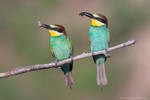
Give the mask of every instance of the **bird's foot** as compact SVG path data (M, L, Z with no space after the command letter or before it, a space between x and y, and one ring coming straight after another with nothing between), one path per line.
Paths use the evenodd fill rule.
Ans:
M55 65L55 68L60 68L62 67L58 66L58 61L56 60L54 61Z
M70 56L71 60L72 63L73 61L73 56Z
M92 55L93 57L94 55L93 51L92 53L91 51Z
M107 49L105 49L105 51L104 55L108 58L110 58L110 54L109 54Z

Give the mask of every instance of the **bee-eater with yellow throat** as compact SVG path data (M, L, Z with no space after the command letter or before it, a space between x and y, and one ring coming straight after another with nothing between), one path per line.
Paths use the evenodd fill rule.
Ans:
M52 54L56 59L58 61L64 60L72 57L72 46L71 42L68 37L66 33L65 28L61 25L54 24L54 25L41 24L40 27L42 27L48 30L50 38L50 50ZM65 78L66 83L67 87L70 87L70 89L73 83L72 75L73 61L72 62L64 64L60 66L62 71L64 72Z
M102 50L106 50L106 52L108 47L109 47L110 37L108 29L108 22L107 17L99 13L93 14L92 14L88 12L82 12L78 15L83 16L88 16L86 17L90 18L91 22L91 28L89 29L90 45L91 52L101 51ZM97 85L102 86L106 85L107 83L107 79L105 71L105 62L107 58L107 52L105 54L95 55L93 57L95 64L96 62L97 68Z

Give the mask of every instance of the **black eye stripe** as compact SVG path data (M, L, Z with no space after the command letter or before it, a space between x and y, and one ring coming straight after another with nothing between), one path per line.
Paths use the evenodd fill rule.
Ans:
M103 19L99 18L94 18L97 20L103 23L105 23L105 21Z
M102 18L100 21L104 23L105 23L105 22Z
M99 18L95 18L100 21L102 19Z
M58 32L63 32L63 30L62 29L58 29Z
M63 30L62 29L54 28L52 29L58 32L63 32Z
M59 29L55 28L53 29L56 31Z

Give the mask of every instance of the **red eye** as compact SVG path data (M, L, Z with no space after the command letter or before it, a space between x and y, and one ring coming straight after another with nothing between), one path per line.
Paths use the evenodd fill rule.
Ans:
M54 28L55 31L59 32L63 32L63 30L62 29Z
M98 18L96 19L100 21L102 19Z
M58 28L54 28L55 32L56 31L60 30Z
M96 20L101 21L99 22L106 23L104 22L106 21L101 18L96 18Z

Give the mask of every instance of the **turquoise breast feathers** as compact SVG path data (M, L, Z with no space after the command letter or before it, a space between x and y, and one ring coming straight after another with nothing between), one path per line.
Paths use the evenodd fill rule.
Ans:
M108 49L108 31L106 27L107 26L102 25L104 26L96 27L91 26L90 30L89 28L89 33L91 44L91 51L94 52L106 49L107 47Z
M71 45L69 41L69 38L64 35L62 35L58 37L51 37L50 40L50 47L54 50L52 50L57 60L62 60L66 59L70 57L71 54L72 56L71 51Z

